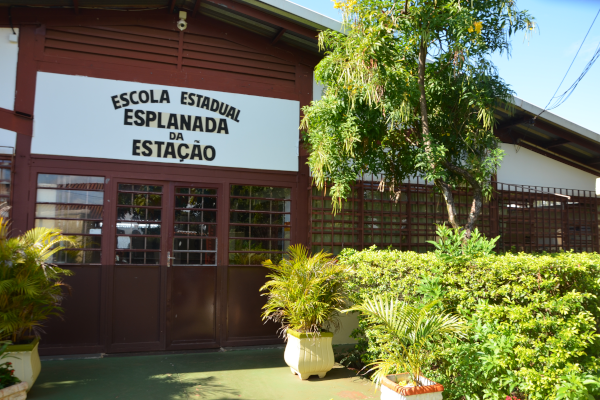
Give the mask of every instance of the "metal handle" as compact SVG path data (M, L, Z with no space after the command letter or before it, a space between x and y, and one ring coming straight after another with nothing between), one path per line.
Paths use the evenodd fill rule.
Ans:
M170 267L171 265L171 261L169 260L174 260L175 258L176 257L171 257L170 255L170 251L168 251L167 254L167 267Z

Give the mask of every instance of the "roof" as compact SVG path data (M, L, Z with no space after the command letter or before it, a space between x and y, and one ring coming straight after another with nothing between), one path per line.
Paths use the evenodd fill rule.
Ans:
M0 7L23 7L74 8L76 13L83 9L128 10L151 10L164 8L171 13L175 13L180 10L188 11L188 17L194 17L198 14L205 15L226 23L237 26L265 37L269 37L274 44L280 41L295 47L315 53L319 52L317 40L318 32L327 29L342 31L342 24L338 21L286 0L0 0Z
M514 96L511 106L515 109L511 112L510 107L498 107L495 112L498 123L495 129L496 135L505 143L518 145L598 176L600 176L600 134L592 131Z

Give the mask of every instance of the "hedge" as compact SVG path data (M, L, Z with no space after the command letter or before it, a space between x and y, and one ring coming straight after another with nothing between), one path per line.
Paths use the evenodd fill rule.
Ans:
M492 255L477 258L461 257L454 259L443 258L433 253L417 253L373 248L364 251L344 250L337 259L351 270L345 286L351 301L357 303L376 294L393 294L411 303L423 303L437 297L446 309L460 314L469 321L470 331L467 339L459 340L444 339L439 344L443 349L435 364L428 369L429 378L444 384L444 399L505 399L508 395L519 399L590 398L597 388L600 369L598 324L600 320L600 255L585 253L562 253L547 255L516 254ZM354 334L359 340L357 347L364 365L377 360L382 348L391 345L384 333L376 331L359 318L359 328Z

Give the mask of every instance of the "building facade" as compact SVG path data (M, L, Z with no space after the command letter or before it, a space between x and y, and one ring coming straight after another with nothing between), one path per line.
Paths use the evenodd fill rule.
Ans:
M337 22L283 0L177 0L135 3L70 0L53 4L34 0L20 4L0 1L0 201L9 201L14 234L36 226L55 227L76 238L79 248L58 253L52 261L75 272L66 282L73 288L64 305L66 318L49 322L40 348L43 354L104 353L183 350L278 343L277 326L261 322L260 310L265 298L258 293L267 275L261 261L280 259L290 244L299 243L337 253L344 247L366 248L372 245L419 251L428 250L427 240L434 240L434 223L445 221L445 203L425 181L407 181L398 203L378 192L376 179L363 177L341 213L332 216L329 196L313 187L298 129L302 107L319 98L321 90L314 82L312 71L321 58L315 37L321 29L342 29ZM499 109L498 133L508 153L479 226L487 235L502 235L501 249L516 248L523 251L598 250L598 203L594 189L600 166L599 136L551 115L535 119L536 108L516 100L517 113L509 116ZM469 200L465 193L460 205L465 214Z

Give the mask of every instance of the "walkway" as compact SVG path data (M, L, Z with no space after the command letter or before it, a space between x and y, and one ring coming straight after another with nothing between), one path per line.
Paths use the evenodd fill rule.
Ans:
M270 348L207 353L111 357L95 359L83 359L43 361L41 374L28 396L28 400L105 400L109 399L130 400L170 399L269 400L309 400L378 399L380 395L369 380L356 376L355 372L336 366L323 380L313 376L307 381L301 381L293 375L283 361L283 349Z

